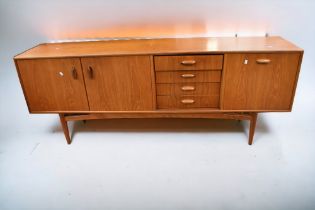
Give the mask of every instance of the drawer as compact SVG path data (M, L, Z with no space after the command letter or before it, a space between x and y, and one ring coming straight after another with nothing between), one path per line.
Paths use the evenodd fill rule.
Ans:
M221 70L223 65L223 55L186 55L184 56L155 56L154 59L155 71L160 71L181 70Z
M219 95L213 95L211 96L157 96L157 108L162 109L192 108L219 108Z
M220 93L220 89L221 83L182 83L178 84L157 84L156 87L157 95L161 96L166 95L219 95Z
M170 72L164 71L166 72L156 72L156 83L178 83L197 82L220 82L221 80L221 71L168 71Z

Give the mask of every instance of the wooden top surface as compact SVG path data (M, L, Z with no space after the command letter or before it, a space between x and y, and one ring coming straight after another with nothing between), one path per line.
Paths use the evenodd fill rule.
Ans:
M13 58L18 59L45 58L64 57L81 57L107 55L136 55L155 54L153 55L164 54L191 53L211 53L234 52L266 52L299 51L303 51L302 49L280 37L276 36L270 37L225 37L203 38L172 38L150 39L139 39L119 40L99 41L77 42L51 43L41 44L22 53Z

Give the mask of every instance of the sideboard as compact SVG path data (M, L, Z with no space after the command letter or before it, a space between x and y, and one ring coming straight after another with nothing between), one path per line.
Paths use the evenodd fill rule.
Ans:
M172 38L150 39L131 39L100 41L49 43L40 44L14 57L19 78L27 104L30 113L58 113L68 145L72 141L67 122L72 121L117 118L207 118L241 120L249 120L250 124L248 144L252 145L258 112L291 112L304 50L277 36L268 37L228 37L206 38Z

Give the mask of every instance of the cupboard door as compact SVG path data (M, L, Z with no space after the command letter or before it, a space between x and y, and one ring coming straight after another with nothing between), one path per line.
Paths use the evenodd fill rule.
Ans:
M75 111L88 111L89 109L88 104L80 61L80 59L72 58L66 59L41 59L21 60L17 60L18 71L30 112L52 112Z
M151 61L150 56L111 56L107 57L95 57L81 58L89 102L91 112L92 111L124 111L147 110L152 110L153 108L152 76Z
M225 110L252 110L271 111L275 110L290 111L299 67L300 53L277 53L275 54L225 54L225 66L223 75L224 87L222 102L222 108Z

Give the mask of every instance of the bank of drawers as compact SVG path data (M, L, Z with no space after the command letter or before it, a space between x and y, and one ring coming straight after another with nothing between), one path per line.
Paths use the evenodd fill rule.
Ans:
M220 91L221 83L221 77L223 65L223 55L191 55L187 56L154 56L154 64L156 77L157 108L162 109L201 108L219 108Z

